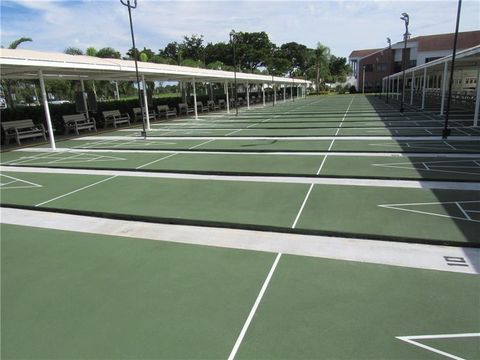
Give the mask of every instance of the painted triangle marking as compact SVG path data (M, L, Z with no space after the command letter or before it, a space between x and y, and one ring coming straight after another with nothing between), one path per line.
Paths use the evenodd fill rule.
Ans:
M450 334L428 335L404 336L397 336L396 338L400 340L408 343L413 345L449 358L457 360L465 360L465 359L456 355L446 352L434 347L423 344L416 340L425 340L444 339L461 338L480 337L480 333L461 333L459 334Z
M4 190L8 189L29 188L34 188L41 187L43 186L29 181L20 179L12 176L9 176L4 174L0 174L0 189Z
M421 214L442 217L447 218L467 221L476 222L480 223L480 220L471 217L476 213L477 213L477 209L471 209L466 207L469 205L474 205L478 204L480 209L480 200L474 200L470 201L461 201L439 202L415 203L393 204L383 204L377 206L384 208L397 210L404 211ZM431 207L431 205L438 205L443 206L448 205L455 206L460 212L460 216L456 216L439 213L430 211L418 210L418 208L422 206L427 207ZM411 207L416 207L416 209L412 209Z
M480 175L480 159L470 159L466 160L450 160L438 161L416 162L387 163L370 164L373 166L389 168L395 168L413 170L429 171L464 174L473 175ZM474 171L473 172L463 171L463 169L469 169L478 170L478 172ZM416 165L420 165L417 168Z

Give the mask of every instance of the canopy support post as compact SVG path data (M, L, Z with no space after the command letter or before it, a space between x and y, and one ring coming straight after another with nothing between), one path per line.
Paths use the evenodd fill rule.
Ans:
M473 126L476 127L478 126L479 115L480 99L480 70L477 70L477 74L476 93L476 97L475 106L474 119Z
M413 97L415 85L415 73L416 72L412 71L411 87L410 100L410 105L413 105Z
M265 106L265 86L266 85L262 84L262 94L263 102L263 106Z
M144 75L142 73L142 82L143 92L144 104L145 108L141 111L144 115L146 126L146 130L149 131L151 130L150 125L149 111L148 109L147 90L146 83Z
M425 97L426 93L427 79L427 67L425 67L424 70L423 81L422 94L422 98L421 109L424 110L425 106Z
M441 104L440 115L443 115L444 113L445 96L447 84L447 77L448 63L449 62L445 61L444 70L442 80L442 87Z
M246 92L247 108L249 111L250 107L250 100L249 89L249 85L250 84L246 83Z
M228 83L226 80L224 86L224 91L226 95L226 104L227 114L230 114L230 109L229 94Z
M192 79L193 92L194 102L194 106L195 120L198 120L198 115L197 102L196 89L196 85L195 78Z
M42 97L42 101L44 108L46 121L47 125L48 133L52 151L56 151L56 147L51 120L51 116L50 114L48 102L42 70L39 70L38 74L39 74L41 93Z

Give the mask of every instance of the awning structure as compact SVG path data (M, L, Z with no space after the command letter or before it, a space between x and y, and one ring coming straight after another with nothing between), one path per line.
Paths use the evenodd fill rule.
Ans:
M109 59L80 55L71 55L60 53L53 53L19 49L0 49L0 78L5 79L39 79L44 110L52 150L56 149L48 102L45 87L45 79L59 79L80 81L83 92L85 80L136 81L135 62L131 60ZM237 83L261 85L265 105L265 97L264 84L270 84L283 85L285 94L286 86L303 88L302 95L305 96L305 89L312 82L299 78L273 77L268 75L223 71L172 65L143 62L138 62L138 69L144 89L146 81L184 81L193 83L200 82L207 82L224 83L225 88L236 79ZM148 106L148 99L144 90L143 95L144 110L144 122L146 129L150 130ZM193 94L195 117L198 120L196 89L193 85ZM227 101L227 112L229 113L228 91L226 91ZM87 102L84 97L84 105L88 112ZM249 100L247 96L247 107L250 108Z
M73 55L18 49L0 49L0 74L2 78L21 79L38 79L38 70L42 71L45 78L59 78L75 80L81 79L86 80L104 80L135 81L135 66L133 60L109 59L80 55ZM234 79L234 72L172 65L143 62L138 62L139 73L144 76L146 81L191 81L194 77L196 81L215 82L221 82ZM238 82L288 84L295 83L309 86L312 82L299 78L273 77L265 75L236 72Z
M413 79L410 83L410 96L409 103L413 103L413 88L421 84L422 88L421 97L422 95L421 109L425 109L425 96L428 89L428 78L433 73L442 73L441 77L442 81L440 90L441 100L439 111L440 116L444 114L447 89L447 81L449 77L449 67L452 61L452 54L442 58L411 68L405 70L405 76L406 80ZM475 106L473 122L473 126L478 126L480 99L480 45L457 52L455 59L455 71L471 70L476 71ZM383 78L382 92L396 93L398 98L400 92L400 81L403 77L403 72L399 72ZM420 77L420 84L415 84L415 77ZM404 100L408 103L408 98Z

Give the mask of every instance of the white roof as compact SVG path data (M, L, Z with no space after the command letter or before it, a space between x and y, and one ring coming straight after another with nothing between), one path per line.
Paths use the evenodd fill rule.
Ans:
M460 51L456 52L455 67L456 70L465 69L478 69L480 62L480 45L479 45ZM443 57L424 64L419 65L405 70L406 74L419 71L428 68L426 69L432 68L436 70L443 69L445 63L452 61L452 54L447 56ZM389 76L390 78L394 78L402 76L404 72L398 72ZM384 79L389 77L387 75Z
M114 80L135 81L135 66L133 60L110 59L79 55L70 55L62 53L55 53L18 49L0 49L0 77L5 78L28 79L38 79L40 69L46 78L82 79L87 80ZM146 80L172 81L183 80L190 81L194 78L199 81L222 82L226 80L234 81L234 72L180 66L145 62L138 62L139 74L145 76ZM237 72L237 81L255 83L272 83L271 76ZM298 83L305 84L310 82L300 78L294 78L274 77L273 82L285 84Z

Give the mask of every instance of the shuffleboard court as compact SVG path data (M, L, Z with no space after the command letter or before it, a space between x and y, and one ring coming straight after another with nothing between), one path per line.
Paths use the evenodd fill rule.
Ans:
M422 184L410 184L406 187L395 188L393 184L370 186L366 184L332 185L291 182L277 182L267 178L263 180L234 178L227 180L220 178L190 178L177 175L173 178L168 178L137 173L130 174L86 175L20 172L3 172L10 178L40 186L15 189L1 188L2 205L24 205L37 208L52 208L64 211L131 216L140 218L152 218L161 221L185 222L257 228L262 229L274 228L288 230L293 228L310 232L341 234L371 238L383 237L395 240L407 239L428 242L464 243L479 244L478 233L480 229L480 190L451 190L448 185L428 189ZM78 178L83 179L86 185L73 185Z
M2 227L2 339L2 355L6 358L47 358L51 359L84 358L227 358L236 349L236 358L242 359L274 357L313 358L320 353L329 358L436 359L435 349L466 359L477 357L478 321L478 276L458 273L416 269L241 250L210 247L9 225ZM239 343L239 335L275 259L276 266L244 338ZM417 341L434 349L425 349L406 342L399 337L427 336ZM435 339L435 334L450 334L447 338Z
M480 179L480 156L474 156L459 158L451 156L390 156L386 154L382 156L349 155L336 153L323 155L312 153L308 155L289 153L266 154L262 153L241 153L165 152L158 153L131 151L76 150L57 152L51 152L47 150L43 152L16 151L3 154L1 165L16 166L31 166L69 168L130 169L181 172L249 174L268 174L331 176L358 178L428 179L476 181ZM323 161L322 174L316 174ZM325 155L329 156L324 162Z

